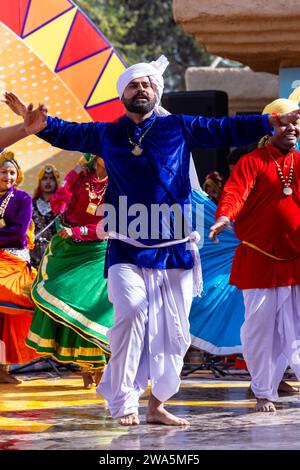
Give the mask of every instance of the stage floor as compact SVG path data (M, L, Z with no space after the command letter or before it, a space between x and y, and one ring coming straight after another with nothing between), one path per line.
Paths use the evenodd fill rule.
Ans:
M167 404L168 410L190 420L190 426L184 429L154 425L148 425L144 422L147 394L141 400L141 425L130 428L120 426L110 418L104 402L94 390L86 391L82 388L81 378L77 374L60 378L43 378L26 380L18 386L0 384L0 450L62 450L66 449L103 450L180 450L227 449L300 449L300 396L280 398L278 405L278 411L274 414L254 413L255 400L248 400L247 391L250 382L244 378L216 379L210 374L193 374L183 380L180 390Z

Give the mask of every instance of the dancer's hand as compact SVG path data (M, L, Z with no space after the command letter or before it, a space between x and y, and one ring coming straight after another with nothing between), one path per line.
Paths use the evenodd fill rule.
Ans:
M9 107L14 113L23 117L25 116L27 107L21 100L17 95L12 92L5 91L6 92L3 93L4 99L0 101L8 105Z
M64 227L62 228L57 232L60 237L64 239L71 238L72 238L72 229L68 227Z
M48 111L45 105L40 103L36 109L33 109L33 104L31 103L27 106L24 118L24 125L25 131L27 135L35 134L39 132L44 129L47 125L47 113Z
M217 236L220 233L226 228L231 229L230 225L230 221L228 217L224 216L220 216L217 220L215 224L212 226L210 228L209 238L214 240L217 244L219 241L219 240Z
M283 127L287 126L291 123L296 123L299 119L300 121L300 109L296 109L296 110L286 113L278 113L270 114L269 117L269 122L272 127L276 127L280 126Z
M89 170L87 165L85 164L77 164L79 165L75 166L74 171L78 174L82 173L86 176Z

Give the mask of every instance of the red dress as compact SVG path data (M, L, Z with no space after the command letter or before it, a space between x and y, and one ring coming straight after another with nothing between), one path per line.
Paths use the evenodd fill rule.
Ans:
M275 147L268 145L264 148L257 149L241 158L224 188L223 193L216 212L216 218L222 215L230 218L234 223L234 229L237 236L240 240L250 243L272 256L283 259L283 261L276 260L244 244L240 244L236 250L231 271L230 283L241 289L260 288L267 288L300 284L300 154L294 150L284 155ZM294 169L291 187L294 194L287 196L283 194L283 185L281 181L273 158L278 162L284 175L288 177L292 161L292 154L294 162Z
M99 181L94 171L89 171L85 176L72 170L66 176L64 182L52 196L50 200L51 208L54 214L60 214L64 213L65 222L72 228L72 238L76 240L91 241L99 239L99 232L97 234L98 224L102 217L93 215L87 212L90 202L95 205L104 203L104 196L108 181L107 177ZM90 199L89 190L99 196L99 198ZM83 226L87 228L87 233L83 235L79 229Z

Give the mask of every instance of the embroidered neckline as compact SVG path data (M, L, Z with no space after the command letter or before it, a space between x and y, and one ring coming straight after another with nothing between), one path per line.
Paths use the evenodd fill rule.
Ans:
M45 201L41 198L38 198L36 201L37 208L38 210L42 215L46 215L50 213L51 211L50 201Z

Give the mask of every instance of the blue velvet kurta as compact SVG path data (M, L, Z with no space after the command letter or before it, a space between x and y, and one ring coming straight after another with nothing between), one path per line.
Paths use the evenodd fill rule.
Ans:
M170 115L166 117L156 117L154 113L138 125L125 116L115 123L70 123L57 118L48 117L48 125L38 136L59 148L91 153L101 156L104 160L109 178L109 183L106 195L106 202L114 205L118 218L119 196L127 196L127 207L140 202L149 208L154 204L165 204L169 206L177 202L182 208L186 204L191 204L191 190L189 175L190 152L195 148L213 148L245 145L257 141L263 136L272 132L268 122L268 115L260 115L228 117L219 119L179 115ZM151 249L136 248L117 240L110 240L108 247L107 267L119 263L130 263L140 266L159 269L176 268L190 269L193 265L192 253L182 243L169 248ZM128 139L136 142L149 126L153 126L142 141L143 152L141 156L134 156L131 152L133 148ZM161 230L156 239L139 238L139 241L148 245L152 245L165 238ZM133 218L127 217L128 225ZM117 219L117 232L119 229L119 220ZM151 225L149 215L149 234Z

